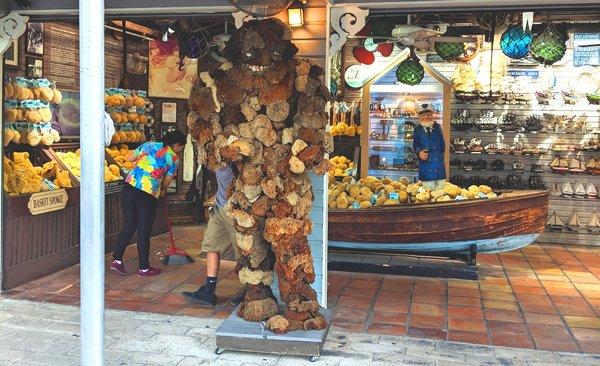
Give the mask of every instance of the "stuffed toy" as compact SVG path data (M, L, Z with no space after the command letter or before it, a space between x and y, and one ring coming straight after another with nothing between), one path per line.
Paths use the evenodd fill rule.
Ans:
M224 209L233 220L237 233L237 244L241 253L237 268L240 281L248 287L238 311L239 315L249 321L267 321L267 327L277 333L303 329L323 329L327 324L320 314L315 291L311 288L315 275L307 236L313 227L309 215L313 199L309 170L321 175L329 171L329 161L323 158L333 147L331 136L324 131L329 121L325 107L331 96L321 79L324 73L320 67L307 60L293 59L298 49L290 42L292 30L278 19L250 20L233 34L223 52L225 58L217 60L209 54L199 61L199 76L190 94L187 123L192 136L197 143L199 163L214 170L234 163L240 173L233 182L231 197ZM273 271L278 275L281 300L287 304L283 314L279 314L277 304L270 287L273 280Z

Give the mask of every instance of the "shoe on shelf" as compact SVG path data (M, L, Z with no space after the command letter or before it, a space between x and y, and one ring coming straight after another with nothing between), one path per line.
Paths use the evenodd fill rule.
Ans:
M205 287L206 286L201 286L197 291L193 292L182 292L183 296L192 304L198 304L212 306L216 306L216 296L214 293L210 293Z
M110 270L112 270L116 272L120 275L123 276L127 275L127 272L124 265L123 261L120 263L115 260L113 260L110 265Z
M139 269L138 268L137 277L149 277L158 275L163 271L159 268L154 268L150 267L146 270Z

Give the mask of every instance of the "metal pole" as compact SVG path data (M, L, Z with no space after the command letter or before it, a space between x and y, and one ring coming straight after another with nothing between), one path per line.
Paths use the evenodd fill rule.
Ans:
M104 213L105 205L104 166L104 66L104 0L79 0L80 97L80 109L85 112L80 122L81 172L80 203L80 226L81 326L81 365L104 365L104 254L105 224Z

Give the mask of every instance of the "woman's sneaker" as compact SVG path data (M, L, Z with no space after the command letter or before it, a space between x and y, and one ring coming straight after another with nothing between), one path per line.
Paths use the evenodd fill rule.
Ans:
M139 269L138 268L137 277L147 277L159 275L162 271L160 268L155 268L149 267L147 270Z
M123 276L127 275L127 271L126 270L123 262L121 260L120 264L117 260L113 260L110 265L110 270L112 270L116 272L120 275Z

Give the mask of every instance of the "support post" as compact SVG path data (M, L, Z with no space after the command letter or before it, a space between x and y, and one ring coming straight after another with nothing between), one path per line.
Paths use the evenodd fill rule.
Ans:
M104 0L79 0L79 28L80 74L80 109L85 111L86 118L82 118L80 124L81 168L80 209L81 317L81 365L104 365L104 258L105 220L104 215L105 201L104 164L104 70Z

